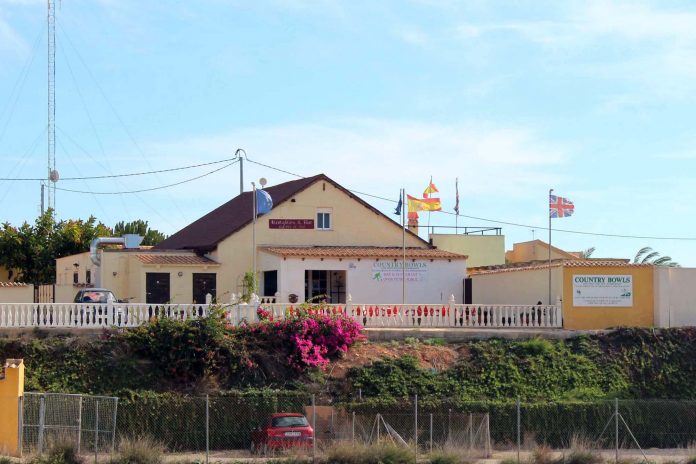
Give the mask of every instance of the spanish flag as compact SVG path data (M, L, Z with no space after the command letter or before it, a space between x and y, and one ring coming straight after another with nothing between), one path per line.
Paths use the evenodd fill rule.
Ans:
M441 211L441 202L439 198L426 198L420 199L407 195L408 207L409 214L410 213L421 211Z
M428 186L425 190L423 194L424 199L428 199L432 193L439 193L439 191L433 183L431 178L430 182Z

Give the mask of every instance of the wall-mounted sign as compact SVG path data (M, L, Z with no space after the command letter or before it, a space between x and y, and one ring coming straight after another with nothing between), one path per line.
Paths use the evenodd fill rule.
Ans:
M572 275L573 289L573 305L576 307L633 307L633 284L631 275Z
M402 271L402 261L378 261L373 264L372 271L372 280L380 282L393 281L397 281L401 282L403 277L408 281L415 282L423 281L427 278L428 263L423 261L407 261L405 264L405 277Z
M314 219L269 219L269 229L314 229Z

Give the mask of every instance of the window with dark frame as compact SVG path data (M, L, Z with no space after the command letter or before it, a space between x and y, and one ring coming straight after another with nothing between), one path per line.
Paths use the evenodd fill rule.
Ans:
M192 277L193 293L193 304L206 304L206 296L208 293L212 295L214 301L216 297L216 273L193 273Z

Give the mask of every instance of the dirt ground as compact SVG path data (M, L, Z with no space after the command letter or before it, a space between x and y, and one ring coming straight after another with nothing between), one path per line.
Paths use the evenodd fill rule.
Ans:
M467 353L461 353L462 348L458 349L455 345L439 346L430 345L423 343L360 343L350 349L344 358L332 364L327 373L330 377L338 379L344 378L347 370L352 367L360 367L383 358L395 358L407 355L415 357L419 362L420 368L441 370L453 367L459 357Z

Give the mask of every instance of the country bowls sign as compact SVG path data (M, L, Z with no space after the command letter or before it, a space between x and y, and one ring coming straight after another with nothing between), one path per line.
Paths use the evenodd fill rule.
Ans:
M578 307L633 307L633 288L632 275L572 275L573 289L573 306Z

